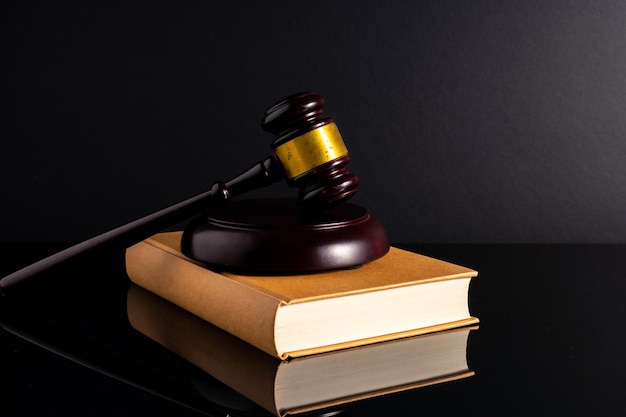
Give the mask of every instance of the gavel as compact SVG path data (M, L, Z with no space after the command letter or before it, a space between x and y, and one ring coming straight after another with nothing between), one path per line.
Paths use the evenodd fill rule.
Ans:
M258 163L240 175L226 182L216 182L206 194L209 200L228 201L233 197L271 184L286 179L288 185L299 189L297 204L302 210L322 210L347 200L356 193L358 185L358 177L344 168L350 160L347 149L333 119L322 117L324 98L314 92L304 92L287 97L266 110L262 125L263 129L277 136L272 145L273 155Z
M358 177L344 168L350 160L347 149L336 125L332 119L323 117L324 98L312 92L303 92L283 99L266 110L262 123L263 129L278 136L271 145L273 154L231 180L214 183L208 191L96 236L34 263L0 279L0 295L5 296L6 290L78 255L99 247L118 245L125 247L208 209L213 205L226 203L234 197L285 179L289 186L298 188L297 206L304 211L321 211L346 201L356 193L358 186Z

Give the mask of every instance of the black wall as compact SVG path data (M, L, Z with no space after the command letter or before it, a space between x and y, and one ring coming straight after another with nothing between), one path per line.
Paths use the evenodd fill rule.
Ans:
M626 3L621 1L476 1L333 1L299 2L290 1L60 2L4 2L2 22L3 44L3 99L8 105L2 116L0 241L80 240L119 225L205 190L212 182L233 176L270 153L271 136L260 129L260 121L266 107L284 96L303 90L315 90L327 99L327 114L336 120L353 157L350 166L362 179L356 202L368 207L386 226L393 241L450 242L626 242ZM264 191L265 195L292 195L283 183Z

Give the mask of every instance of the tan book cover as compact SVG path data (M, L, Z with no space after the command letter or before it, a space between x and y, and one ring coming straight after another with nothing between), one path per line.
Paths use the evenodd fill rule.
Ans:
M465 378L474 375L467 365L467 347L469 332L477 328L471 326L298 358L288 361L277 359L265 353L148 291L134 285L128 291L127 310L129 321L135 329L188 361L265 409L279 416L293 415L326 409L369 398Z
M287 276L252 276L212 271L185 257L180 250L181 231L158 234L127 249L126 256L127 273L134 283L160 296L266 352L279 358L296 357L478 323L469 313L468 296L470 279L478 273L468 268L392 247L386 256L355 269L331 271L322 273Z

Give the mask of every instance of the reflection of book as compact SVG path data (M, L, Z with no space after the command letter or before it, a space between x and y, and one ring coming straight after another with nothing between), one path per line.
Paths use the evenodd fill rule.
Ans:
M222 330L153 294L134 285L129 289L127 306L129 321L134 328L174 352L269 411L280 415L295 414L332 407L358 400L463 378L474 374L468 367L466 357L468 335L472 327L465 327L299 358L285 361L272 357Z
M457 327L476 323L477 319L470 316L468 305L468 293L470 281L477 273L467 268L392 247L388 254L357 269L339 270L307 275L264 277L214 272L191 261L180 252L180 231L156 235L127 249L126 264L128 275L134 283L151 291L272 355L282 358L301 356Z

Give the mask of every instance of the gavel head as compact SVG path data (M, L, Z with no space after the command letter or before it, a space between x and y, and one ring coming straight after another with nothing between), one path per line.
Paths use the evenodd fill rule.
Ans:
M347 149L337 127L332 119L322 117L324 98L312 92L305 92L290 96L270 107L266 112L262 123L263 129L274 134L278 138L271 144L275 156L282 166L288 185L299 188L298 204L303 208L317 210L326 208L348 200L356 193L358 185L358 177L344 168L350 160Z

